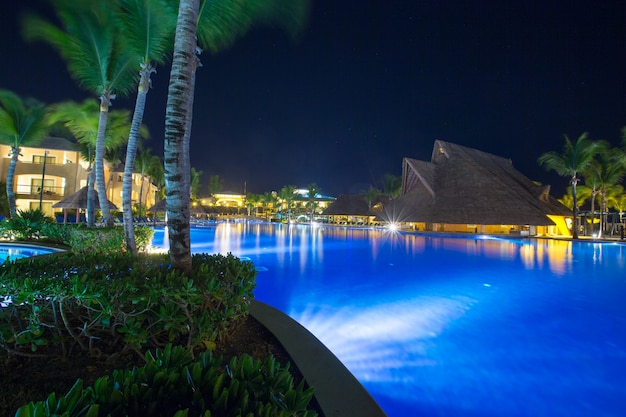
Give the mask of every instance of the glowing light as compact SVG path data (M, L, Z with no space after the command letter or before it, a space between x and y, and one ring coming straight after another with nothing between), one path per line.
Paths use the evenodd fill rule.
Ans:
M397 223L391 223L388 225L388 229L391 231L395 231L399 230L399 227Z
M396 381L399 370L403 370L405 384L414 380L406 375L419 375L418 368L436 365L436 359L429 355L429 351L438 336L447 328L449 324L463 315L474 301L466 297L451 298L425 296L366 307L346 307L336 310L310 306L303 312L290 311L290 315L308 329L344 363L359 380L377 383ZM393 346L398 344L406 347L401 355ZM398 397L406 396L407 392L395 392ZM415 372L405 372L407 368L413 368ZM410 392L411 383L404 386Z

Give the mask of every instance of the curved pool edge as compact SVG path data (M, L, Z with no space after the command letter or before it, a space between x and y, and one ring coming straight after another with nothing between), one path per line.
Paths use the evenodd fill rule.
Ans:
M0 246L26 247L35 248L47 249L53 252L63 252L68 250L68 247L60 244L46 243L19 241L0 240Z
M287 351L306 380L308 384L314 388L315 397L326 417L346 417L350 416L369 417L386 417L385 413L369 393L352 374L336 357L332 352L304 327L287 315L271 306L256 300L252 300L249 311L252 316L269 330L279 341Z

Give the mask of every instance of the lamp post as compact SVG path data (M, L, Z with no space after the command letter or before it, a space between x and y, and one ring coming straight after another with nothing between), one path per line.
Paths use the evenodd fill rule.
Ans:
M48 149L44 153L44 157L42 171L42 176L40 189L39 210L42 210L42 205L44 186L45 174L46 166L46 162L48 153Z

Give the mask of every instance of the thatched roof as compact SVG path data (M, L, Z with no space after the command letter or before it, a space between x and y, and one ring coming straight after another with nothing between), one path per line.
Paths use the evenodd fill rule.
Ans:
M88 192L87 185L75 193L56 203L51 207L56 208L81 209L87 209ZM95 196L95 209L100 209L100 206L97 191L94 190ZM111 209L115 210L119 209L109 200L109 205Z
M374 212L370 207L365 196L358 194L344 194L337 197L335 201L324 210L322 214L325 215L335 216L342 215L365 216L374 216L379 213ZM376 199L378 200L371 205L373 207L380 199Z
M166 210L166 200L164 199L161 200L156 203L156 204L151 207L147 209L147 211L152 212L165 212Z
M571 215L570 211L549 195L549 186L538 186L514 168L511 160L500 157L474 149L442 141L435 141L431 161L427 162L405 158L403 162L403 195L385 206L385 216L387 220L456 224L550 225L554 224L546 215Z

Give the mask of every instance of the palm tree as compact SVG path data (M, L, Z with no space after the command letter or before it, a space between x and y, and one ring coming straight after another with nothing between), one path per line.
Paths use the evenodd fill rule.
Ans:
M291 210L295 196L296 187L292 185L288 185L281 188L279 193L280 199L287 205L288 215L288 223L291 223Z
M261 202L262 196L257 194L251 193L247 193L245 197L245 204L248 210L248 216L251 216L251 210L256 208L257 204ZM256 209L254 214L256 215Z
M378 189L374 187L370 186L370 188L362 193L368 205L368 211L371 211L375 201L382 195L386 195L390 197L392 196L387 192L382 192ZM369 224L369 221L370 217L368 212L367 219L367 224Z
M87 147L83 155L87 157L90 164L89 171L87 220L89 226L95 226L95 211L93 187L95 172L91 167L96 158L96 148L100 127L99 106L95 100L86 100L82 103L70 102L63 102L50 105L46 116L49 123L53 125L58 123L66 127L73 136L82 144ZM130 117L130 112L125 110L108 111L107 128L103 141L105 153L115 151L120 148L126 143ZM147 129L142 126L143 135L147 135Z
M573 205L572 203L573 218L572 235L573 239L578 239L578 213L576 188L579 181L578 175L590 162L597 152L598 145L587 138L587 133L583 133L577 140L574 145L566 134L564 135L565 143L562 153L552 151L542 154L538 159L538 163L548 169L554 169L560 176L568 177L572 189Z
M593 199L595 199L595 195L593 189L586 185L580 185L576 188L577 190L577 209L579 214L582 207L583 207L588 199L591 199L592 213L593 211ZM571 209L573 204L572 188L570 185L567 189L566 194L562 198L557 201L561 202L565 206ZM588 234L587 229L587 221L586 217L582 221L584 229L583 230L583 234L586 235Z
M202 0L180 0L175 36L173 60L169 87L166 113L165 154L165 169L167 196L167 211L170 247L170 259L174 268L184 271L190 271L191 261L189 226L189 195L190 181L189 144L191 132L195 83L195 71L198 65L196 37L200 46L216 52L232 44L234 40L246 33L253 23L277 22L283 24L294 33L301 27L308 10L309 0L249 0L245 1L219 0L212 1Z
M609 149L608 147L604 147L599 155L598 159L593 162L596 167L596 173L599 186L599 192L601 201L600 226L598 233L598 237L602 238L605 230L606 221L607 203L606 197L607 195L607 190L621 182L626 172L626 154L617 148Z
M190 224L190 174L191 170L189 158L188 143L185 139L186 131L191 125L191 113L194 87L192 83L196 62L196 32L200 0L180 0L175 37L172 67L171 69L166 110L164 158L166 193L166 210L167 224L170 242L170 261L174 268L186 272L191 271Z
M261 202L263 203L266 219L266 221L269 221L269 218L273 208L274 207L276 206L278 199L275 193L276 192L265 192L261 197Z
M393 174L385 174L383 177L383 190L382 194L387 195L390 199L394 199L400 196L402 187L402 177L391 175Z
M308 201L308 205L310 210L310 223L313 224L314 218L315 210L317 206L317 202L316 198L321 190L315 183L312 183L307 186L308 193L307 197Z
M211 175L209 179L209 194L213 196L214 195L218 193L222 190L223 184L222 180L219 175Z
M144 205L143 201L144 191L144 184L147 176L149 177L154 165L162 165L159 157L151 154L151 150L149 148L139 152L135 161L135 172L139 173L141 180L138 201L138 217L142 219L143 215L142 209ZM132 253L136 252L136 247ZM129 246L127 240L127 248ZM132 189L132 182L131 184L131 191ZM133 234L133 241L134 239L134 232Z
M81 87L98 96L100 101L99 123L95 151L94 169L101 208L105 224L109 226L113 224L107 197L104 175L104 141L110 104L117 95L127 95L136 84L136 74L132 69L137 68L137 57L124 48L125 38L120 36L116 10L117 0L104 1L96 0L85 0L78 2L71 0L54 0L53 3L61 28L40 17L29 15L23 20L24 32L27 39L44 41L54 47L67 63L70 74Z
M626 210L626 193L622 185L616 185L607 190L607 202L608 206L615 209L618 213L620 217L619 218L620 223L622 222L622 218Z
M127 146L122 189L122 201L125 235L127 250L133 253L137 253L135 241L132 211L132 176L135 169L135 161L139 143L139 134L144 114L147 95L151 86L151 75L156 72L155 64L163 64L172 48L172 38L175 28L175 14L166 0L120 0L120 6L118 18L123 29L125 41L125 48L142 58L139 67L139 82L137 88L137 96ZM141 217L141 194L140 197L140 210L139 217Z
M577 198L581 197L581 191L586 193L590 199L591 229L591 234L595 233L595 204L601 188L600 169L599 163L593 158L582 171L582 175L585 185L577 187ZM603 142L598 142L600 149L601 147L603 152L608 144ZM585 221L585 234L587 234L586 225ZM583 202L578 205L582 206Z
M201 177L203 173L202 171L199 171L192 167L191 169L190 176L190 188L191 196L190 196L192 200L196 200L197 199L197 195L201 185L200 180L201 182Z
M45 106L42 104L33 100L23 100L15 94L6 90L0 90L0 142L9 145L11 149L10 154L11 159L8 168L5 188L9 207L9 215L12 219L17 213L14 186L15 171L17 166L20 149L21 146L31 145L40 143L47 133L47 126L45 122Z

